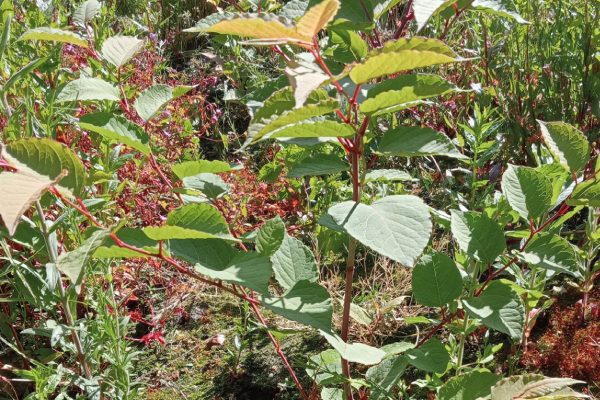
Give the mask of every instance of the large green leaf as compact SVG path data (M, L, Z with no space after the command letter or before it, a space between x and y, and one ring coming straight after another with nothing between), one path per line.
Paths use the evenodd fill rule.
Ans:
M300 281L281 297L265 297L261 299L264 306L270 310L291 320L319 329L327 331L331 330L331 322L333 310L332 303L329 294L326 289L316 283L307 281Z
M119 90L111 84L101 79L95 78L84 78L86 77L77 79L66 84L57 96L56 101L60 103L62 102L83 101L99 101L103 100L116 101L120 100Z
M573 126L563 122L544 122L538 120L541 130L542 135L550 151L556 160L571 172L576 173L580 171L586 164L589 159L590 153L590 147L587 139L582 132L578 130Z
M286 18L271 14L262 13L256 14L224 13L214 14L198 22L195 27L185 30L189 32L209 32L241 36L255 39L248 43L263 44L292 43L308 47L312 45L313 38L320 30L324 28L337 12L339 7L339 0L324 0L311 7L301 16L296 24Z
M135 37L127 36L114 36L105 40L102 46L101 53L103 58L118 68L119 68L126 64L144 45L144 41Z
M329 349L310 357L310 362L306 370L308 376L317 383L321 385L325 385L331 382L333 383L337 377L342 375L342 366L340 353L333 349Z
M335 100L330 99L314 104L308 104L301 107L286 111L269 118L261 120L250 125L248 129L248 141L251 143L272 137L282 137L282 135L277 135L278 132L298 126L298 123L316 117L331 113L339 107L339 103Z
M366 373L366 379L371 383L371 394L369 400L387 399L392 389L396 386L403 375L408 365L408 358L404 356L385 358L382 362L368 369Z
M568 386L585 382L567 378L550 378L537 374L526 374L524 375L516 375L502 379L491 389L491 400L498 400L529 399L548 400L552 399L557 400L572 400L589 397L575 392L567 392L568 396L558 395L554 398L552 394L556 393L568 387Z
M227 224L224 218L218 210L210 204L204 203L187 204L169 213L166 225L155 227L147 227L142 230L150 239L157 240L186 239L205 239L218 238L231 240L235 240L231 235Z
M528 23L519 13L515 11L514 6L510 0L475 0L472 2L472 6L475 10L479 10L491 14L506 18L510 18L521 24L526 24Z
M439 155L462 159L467 158L458 151L450 139L441 133L429 128L400 126L385 133L378 146L378 152L387 155L391 155L407 157L435 155Z
M462 212L455 210L451 210L451 231L461 250L480 261L490 264L501 254L506 250L506 244L503 232L499 225L485 214L473 212Z
M129 245L146 251L156 255L159 255L159 245L158 241L152 240L145 235L141 229L124 227L116 232L116 236L123 242ZM127 248L118 246L110 236L104 242L94 253L93 258L144 258L149 256L143 254Z
M195 175L182 178L183 187L200 191L205 196L210 199L216 199L228 192L230 188L220 176L212 173L202 173Z
M73 285L78 286L81 284L84 274L84 269L87 263L94 253L103 243L110 233L110 230L100 229L93 232L90 237L83 242L79 247L72 251L60 255L57 260L56 265L58 270L68 276Z
M187 32L194 33L207 32L234 35L243 37L252 38L266 44L293 43L309 45L313 39L301 35L297 32L292 21L286 18L271 14L227 13L215 13L201 20L193 27L185 30Z
M206 160L198 160L196 161L188 161L172 165L172 171L176 174L178 178L182 179L189 176L193 176L202 173L219 173L231 171L232 167L228 163L217 160L212 161Z
M73 21L78 25L84 27L97 15L100 13L101 8L101 4L96 0L87 0L82 3L77 7L73 13Z
M285 69L285 73L289 80L290 85L294 92L295 107L302 107L305 103L309 95L326 81L329 79L329 76L322 71L316 64L312 63L289 61L288 65Z
M147 133L141 127L122 116L109 113L102 112L100 113L94 113L86 114L80 117L78 124L82 129L94 132L99 134L106 139L110 141L114 141L125 144L139 151L145 155L149 155L151 151L149 145L149 138Z
M572 245L565 239L556 234L548 233L543 233L537 235L519 255L522 259L530 264L555 271L569 274L576 277L580 277L580 262L576 252Z
M295 286L298 282L303 281L316 282L318 277L318 270L315 258L311 250L298 239L291 237L286 234L283 239L280 246L271 258L276 279L281 286L287 290Z
M376 85L369 89L367 98L360 106L360 111L364 113L376 116L400 110L413 105L419 100L431 97L442 95L456 90L455 86L437 75L421 74L413 74L409 75L402 75L391 80L384 81Z
M432 254L423 256L415 266L412 275L412 290L416 300L419 304L432 307L440 307L458 298L462 291L462 278L460 272L452 259L442 253L434 253Z
M395 41L386 43L383 48L372 51L363 62L352 66L350 70L350 77L356 84L361 84L380 77L393 74L400 72L417 68L459 61L460 59L451 49L442 42L436 39L430 39L419 37L414 37L409 39L405 38L399 39Z
M495 280L491 282L478 297L472 297L462 301L464 307L467 313L473 318L481 320L483 324L489 328L494 329L507 334L514 339L520 339L523 331L525 309L518 294L510 285L504 282Z
M386 181L392 182L401 181L418 181L418 179L414 178L407 172L402 170L392 169L382 169L380 170L373 170L366 173L364 179L365 183L369 182Z
M286 231L285 226L282 220L278 215L276 217L265 222L257 232L255 243L257 251L264 255L271 256L278 250L286 236Z
M223 240L213 239L200 240L194 239L186 240L170 240L170 253L194 265L194 269L199 273L212 278L240 285L268 296L268 282L272 275L271 263L268 257L258 253L238 251Z
M519 166L509 165L503 176L501 184L503 192L512 208L519 213L520 216L526 220L532 219L536 220L548 212L552 204L553 189L550 180L533 168Z
M49 27L40 27L27 30L18 40L32 40L51 41L71 44L86 48L88 47L88 43L85 38L73 32Z
M309 121L291 124L269 134L269 138L310 138L333 137L346 137L354 134L354 129L348 125L329 120L319 120L315 121ZM246 146L254 141L250 137L244 146Z
M429 241L432 226L428 207L419 197L408 195L396 195L385 197L376 201L370 205L348 201L337 204L331 207L328 212L338 226L342 227L346 232L366 246L406 266L412 266L422 252Z
M486 370L476 370L469 373L452 378L445 383L439 390L438 395L438 400L476 400L488 398L491 393L491 389L498 381L500 377Z
M62 175L65 170L68 174L62 178L59 183L60 187L68 189L75 195L79 195L84 188L86 175L83 164L79 158L67 147L61 143L45 138L40 139L34 138L15 140L7 145L2 152L2 156L12 165L19 169L30 169L53 180Z
M441 373L445 372L450 361L450 355L441 342L437 339L434 338L429 340L419 347L407 350L405 354L408 359L409 363L417 368L427 372L432 372Z
M143 91L137 98L134 103L134 107L138 114L143 120L148 121L154 117L161 109L164 106L169 102L184 95L193 88L190 86L179 86L173 87L162 84L157 84Z
M418 31L422 29L432 15L448 6L449 5L456 1L454 0L413 0L413 5L414 17L417 23L417 29Z
M329 175L345 171L349 169L349 165L336 154L331 154L319 153L303 159L292 165L289 169L288 176L292 178L299 178L304 176Z
M386 354L383 350L361 343L348 343L343 341L340 336L331 332L330 330L322 330L320 332L334 349L339 352L342 358L350 362L353 362L365 365L371 365L378 364L384 358Z
M600 182L595 178L581 183L576 186L571 195L567 200L568 205L585 205L591 207L600 207Z
M23 214L28 210L35 201L39 200L43 193L53 185L54 181L46 177L36 173L16 172L0 172L0 191L2 194L0 197L0 215L4 224L8 230L10 236L14 235L17 227Z

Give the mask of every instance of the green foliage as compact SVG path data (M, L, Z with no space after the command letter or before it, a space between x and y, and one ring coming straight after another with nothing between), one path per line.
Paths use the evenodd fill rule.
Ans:
M588 2L569 6L510 0L442 1L362 0L361 1L316 0L216 3L220 9L186 30L215 35L195 41L190 37L189 48L169 48L168 42L148 33L168 24L149 3L143 18L116 18L118 5L87 0L72 8L53 2L46 13L39 5L1 2L0 338L15 355L24 355L23 369L12 369L23 378L34 381L38 397L132 399L140 396L132 379L136 354L131 348L132 321L147 325L152 332L134 340L163 342L162 327L169 327L172 303L147 322L128 307L128 297L209 287L241 303L240 322L227 359L237 359L230 375L239 377L241 353L255 337L247 332L267 332L292 379L276 384L287 397L293 383L303 400L320 391L322 399L430 398L435 391L439 399L581 398L585 396L568 387L581 381L524 374L501 379L501 374L519 373L518 357L526 357L538 313L551 307L549 286L568 285L581 293L582 324L590 323L589 299L599 267L597 139L598 33L594 25L599 7ZM412 267L412 298L428 310L425 316L396 313L410 293L396 293L397 267ZM293 332L318 333L317 354L293 354L289 359L281 349ZM163 60L163 54L180 54L184 59L194 43L201 43L202 61ZM309 395L304 376L297 379L294 367L303 366L316 385ZM506 363L494 364L502 343L516 350L506 354ZM50 339L31 342L18 339L26 333ZM30 310L48 320L41 326Z

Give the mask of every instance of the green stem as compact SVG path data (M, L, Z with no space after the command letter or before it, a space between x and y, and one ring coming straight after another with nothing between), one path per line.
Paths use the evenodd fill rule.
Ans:
M465 343L467 335L467 331L469 320L469 318L467 314L465 314L463 324L462 330L462 334L460 339L457 358L456 375L458 376L462 367L463 363L464 351Z
M76 349L81 366L85 376L89 380L92 376L81 341L77 332L74 327L74 321L67 295L62 284L62 280L59 279L58 285L61 302L65 317L66 322L71 331L71 337ZM42 207L39 201L35 201L36 208L41 220L42 232L48 251L50 261L56 265L58 257L58 250L56 246L51 245L50 236Z

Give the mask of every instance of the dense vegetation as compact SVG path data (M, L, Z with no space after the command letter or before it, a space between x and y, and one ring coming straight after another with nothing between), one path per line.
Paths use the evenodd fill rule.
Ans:
M600 2L593 0L166 0L2 1L0 7L0 218L0 399L391 399L490 400L592 398L600 392L600 184L596 174L600 169Z

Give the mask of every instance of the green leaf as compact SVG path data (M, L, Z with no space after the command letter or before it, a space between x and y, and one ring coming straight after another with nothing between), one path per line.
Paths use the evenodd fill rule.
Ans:
M417 101L431 97L442 95L457 90L455 86L437 75L423 74L414 74L410 75L402 75L394 79L382 81L368 90L368 97L360 106L360 112L375 116L397 111L414 105Z
M224 13L215 13L201 20L193 27L185 30L185 32L195 33L206 32L225 34L251 38L267 41L272 44L290 42L309 42L313 39L302 36L296 32L295 27L292 21L286 18L271 14L264 13L258 14L247 13L243 14L231 13L228 12Z
M80 78L66 84L57 96L55 100L59 103L77 101L99 101L103 100L116 101L120 100L119 90L111 84L101 79L95 78Z
M451 210L451 231L461 250L478 260L490 265L497 257L505 251L506 247L505 239L502 230L499 225L485 214L473 212L462 212L455 210Z
M440 307L458 298L462 291L462 278L460 272L452 259L442 253L434 253L432 254L423 256L415 266L412 275L412 290L417 302L422 305L432 307Z
M196 175L185 177L182 179L184 187L201 191L208 199L216 199L229 191L229 187L220 176L212 173L201 173Z
M383 350L361 343L345 343L337 334L331 333L329 329L327 330L321 329L320 333L329 343L335 350L339 352L343 359L348 361L365 365L371 365L378 364L386 355Z
M397 357L387 358L380 363L368 369L366 373L366 379L372 384L371 391L370 400L387 399L389 394L398 383L403 375L408 365L408 358L404 356Z
M149 139L148 135L141 127L122 116L102 112L100 113L94 113L86 114L80 117L78 124L82 129L94 132L99 134L107 140L122 143L140 152L145 155L149 155L151 151L149 145Z
M387 155L391 155L407 157L419 156L438 155L461 159L467 158L459 152L449 138L442 134L430 128L400 126L385 133L378 146L378 152Z
M444 346L439 340L434 338L427 341L420 347L407 350L405 354L410 364L421 370L428 372L443 373L447 370L450 360L450 356Z
M207 239L218 238L231 240L235 240L231 235L227 224L224 218L218 210L210 204L204 203L197 204L189 204L179 208L169 213L166 225L158 227L147 227L143 229L144 233L151 239L156 240L186 239Z
M486 370L476 370L469 373L452 378L445 383L440 389L438 393L438 400L476 400L488 398L491 393L491 389L498 381L500 377Z
M595 178L590 180L582 182L576 186L571 195L567 200L567 204L575 206L578 205L583 205L591 207L600 207L600 182Z
M579 172L586 164L589 159L590 151L590 147L587 139L582 132L578 130L573 126L563 122L545 122L538 120L543 138L554 158L568 170L574 173Z
M533 168L509 165L503 176L501 184L503 192L512 208L519 213L520 216L526 220L532 219L536 220L548 212L552 204L552 199L553 191L551 183L544 175Z
M296 104L296 99L295 94L289 86L273 92L264 102L261 108L255 111L251 124L265 119L273 119L273 116L280 115L285 111L291 110Z
M286 318L315 328L329 331L331 328L331 322L333 310L331 300L329 294L326 289L316 283L305 281L300 281L281 297L265 297L260 300L266 308Z
M158 114L161 108L171 101L186 94L186 93L192 89L192 86L180 86L172 87L162 84L157 84L143 91L135 100L134 107L138 114L144 121L148 121Z
M303 159L291 166L288 173L288 177L294 178L298 178L306 176L325 175L329 175L345 171L349 169L349 165L336 154L329 154L319 153Z
M285 289L290 289L295 286L298 282L303 281L316 282L318 277L318 271L315 258L311 250L298 239L291 237L286 234L283 239L280 246L271 258L276 279L281 286Z
M313 38L321 29L325 27L337 12L339 5L339 0L324 0L307 10L298 21L295 26L291 20L272 14L261 13L257 14L222 13L210 15L197 23L195 27L184 30L188 32L210 32L240 36L256 39L248 42L252 44L269 45L283 43L289 43L301 45L307 47L311 46Z
M289 80L290 85L294 92L295 106L296 108L303 107L310 94L328 80L329 76L322 71L318 66L313 63L290 61L285 69L285 73Z
M201 240L190 239L186 240L170 240L170 253L194 265L195 271L208 277L243 286L262 294L268 295L268 282L272 275L272 267L269 258L261 254L250 252L242 252L235 249L223 240L211 239Z
M18 71L12 75L0 89L0 91L7 93L18 81L22 79L37 68L46 62L48 59L47 57L35 59L23 67Z
M228 163L217 160L212 161L204 160L199 160L195 161L188 161L172 165L172 170L178 178L182 179L186 177L197 175L201 173L219 173L231 171L232 167Z
M395 41L386 43L383 48L372 51L363 62L353 66L350 71L350 78L357 84L361 84L376 78L422 67L454 62L461 60L451 49L442 42L436 39L430 39L419 37L408 38L402 38Z
M34 138L30 138L13 141L4 148L1 155L12 165L20 170L25 169L30 169L41 175L49 177L52 180L56 179L63 174L63 171L67 170L67 175L62 178L59 183L60 187L65 188L72 192L76 196L80 194L84 188L86 175L83 164L79 158L67 147L61 143L45 138L40 139Z
M339 388L329 388L323 387L320 394L322 400L343 400L344 398L344 393L343 389Z
M0 172L0 192L3 194L0 197L0 215L4 224L8 230L9 235L13 236L22 216L31 206L35 201L39 200L43 193L51 187L55 182L45 177L35 173L17 172Z
M568 274L577 277L581 277L580 271L580 262L576 252L572 245L565 239L557 235L550 233L542 233L537 235L527 246L522 253L516 253L521 259L530 264L547 269Z
M359 61L366 56L368 49L367 43L361 38L359 34L351 30L339 30L332 29L330 32L330 39L332 46L336 46L333 52L333 59L338 62L347 64L352 62Z
M76 8L73 14L73 21L78 25L84 27L97 15L100 13L101 8L101 4L96 0L86 0Z
M440 11L446 7L454 2L456 0L413 0L413 10L415 19L417 23L417 31L420 31L425 25L431 16Z
M125 227L116 232L116 235L120 240L129 245L149 252L153 254L159 254L159 243L147 237L141 229ZM118 246L110 236L104 242L94 253L93 257L105 259L108 258L145 258L149 256L143 254L130 249Z
M507 0L473 0L472 6L474 9L483 11L487 13L497 15L502 17L514 19L517 23L522 24L528 24L529 22L522 18L520 14L514 10L514 5L511 1Z
M269 256L273 255L278 250L282 243L286 234L285 226L282 220L278 215L276 217L265 222L258 231L255 242L257 251L262 254Z
M144 45L144 41L135 37L127 36L113 36L104 41L101 51L102 57L116 67L119 68L128 63L131 59Z
M483 291L480 296L467 299L462 301L464 307L467 313L473 318L481 320L483 324L489 328L508 334L513 339L520 339L523 331L524 319L525 310L519 296L511 286L501 281L492 281Z
M91 236L82 243L77 249L60 255L57 260L56 265L58 270L68 276L73 285L78 286L81 284L84 274L84 269L87 263L98 247L100 247L110 233L111 230L101 229L93 232Z
M88 47L88 43L85 38L73 32L49 27L40 27L38 28L30 29L23 33L19 39L19 41L26 40L34 40L51 41L71 44L86 48Z
M366 173L364 178L365 183L369 182L378 181L387 181L391 182L402 181L419 181L415 178L412 178L408 172L400 170L392 169L383 169L379 170L373 170Z
M328 99L315 104L308 104L302 107L284 111L280 114L266 119L261 120L250 125L248 129L248 142L252 143L273 137L284 137L287 135L278 135L278 132L298 126L298 123L316 117L331 113L339 107L339 103L336 100Z
M586 383L568 378L548 378L538 374L526 374L524 375L515 375L501 380L492 388L491 395L492 400L534 399L550 399L553 397L543 397L559 391L573 384ZM576 394L569 397L562 397L563 400L588 397Z
M428 207L419 197L408 195L396 195L382 198L370 205L348 201L333 206L327 211L335 222L361 243L385 256L406 266L412 266L422 252L429 241L432 226Z
M340 4L339 0L322 0L317 4L309 8L305 14L298 20L296 27L298 33L303 36L313 38L331 21L338 11Z
M331 382L335 381L336 377L342 374L342 366L340 354L334 349L329 349L310 357L310 363L306 370L308 376L317 383L321 385L325 385Z

